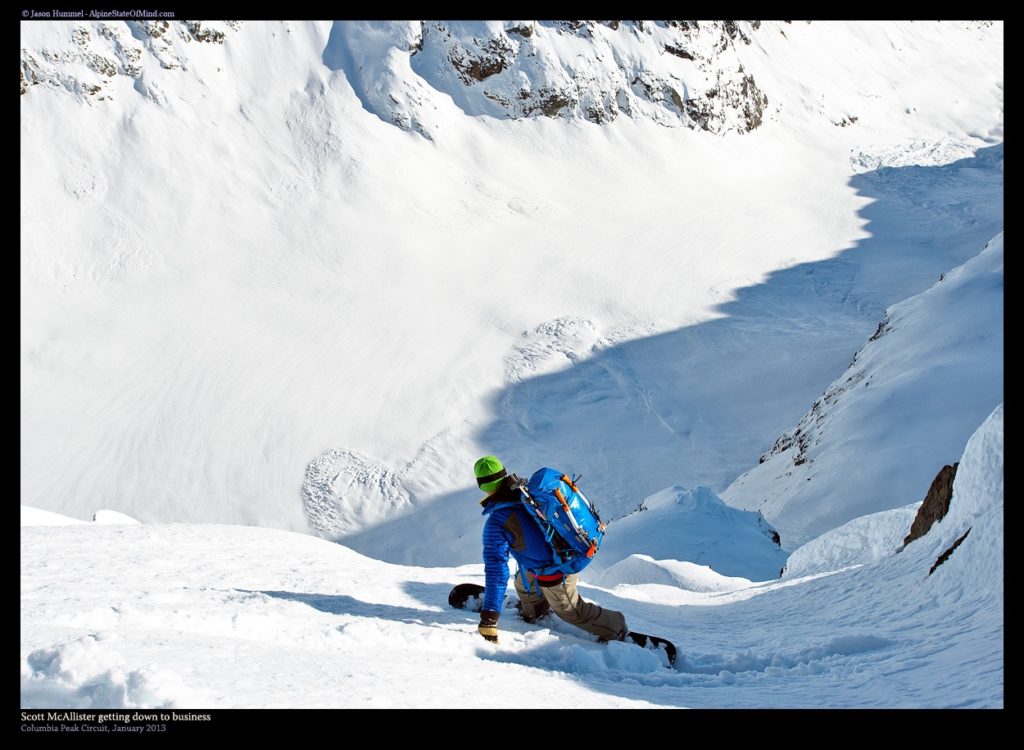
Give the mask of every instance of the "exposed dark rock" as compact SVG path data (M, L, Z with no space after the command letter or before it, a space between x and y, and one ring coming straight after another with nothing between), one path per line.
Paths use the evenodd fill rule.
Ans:
M531 37L533 34L533 26L528 24L522 25L514 25L506 28L505 31L509 34L515 34L527 38Z
M678 57L689 60L695 60L694 56L684 49L674 46L670 44L666 44L664 48L666 52Z
M458 73L465 84L469 85L474 81L482 81L491 76L499 73L507 67L511 61L512 48L507 39L499 38L494 38L487 41L482 47L483 54L479 56L473 56L458 48L452 50L449 56L449 60Z
M771 455L781 453L789 449L793 444L795 439L793 434L785 433L777 439L770 452Z
M672 86L665 86L664 92L678 109L682 112L684 111L684 103L678 92Z
M413 42L409 50L412 57L424 49L424 40L426 28L425 27L425 23L421 21L419 33L416 38L415 42Z
M698 99L687 99L685 102L685 111L688 116L697 126L703 130L708 131L711 115L710 108Z
M202 22L198 21L185 21L185 25L191 37L200 42L222 44L224 43L225 34L220 31L213 30L206 28L202 28Z
M580 38L593 38L593 26L598 22L592 21L570 20L568 21L561 21L557 23L561 30L571 33Z
M169 30L171 24L166 20L162 21L143 21L137 22L136 28L140 28L145 33L156 40Z
M746 44L751 44L751 38L745 32L741 26L735 21L727 21L722 21L724 30L730 39L735 40L737 37ZM761 25L761 21L750 21L751 29L756 31Z
M930 569L928 574L930 575L951 556L953 552L967 537L971 529L969 527L968 530L954 542L952 546L942 553L937 559Z
M925 535L930 529L934 523L944 518L949 509L952 495L953 484L958 464L944 465L933 481L915 517L909 533L904 540L904 546Z
M496 102L504 107L508 107L511 103L505 98L496 93L484 90L483 95L489 99Z
M874 334L869 339L869 341L875 341L890 330L891 330L889 317L885 317L879 324Z
M761 125L764 112L768 103L767 96L758 89L751 75L747 75L742 79L741 88L741 97L744 103L743 112L746 125L746 131L749 132Z
M551 117L555 117L563 109L572 105L573 102L560 93L556 92L545 96L539 100L536 109L546 116Z

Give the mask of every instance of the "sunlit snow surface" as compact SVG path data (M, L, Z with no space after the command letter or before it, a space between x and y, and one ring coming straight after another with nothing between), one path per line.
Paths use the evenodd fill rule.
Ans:
M690 591L677 585L621 583L610 589L583 587L584 596L626 612L631 628L671 638L681 650L674 670L656 654L621 642L603 645L553 617L526 626L509 608L502 614L500 644L492 647L476 634L476 614L447 607L447 591L456 582L482 579L482 567L422 568L384 564L323 540L278 530L212 525L22 527L22 705L27 706L164 706L385 707L550 706L551 694L566 706L771 706L988 707L1002 706L1002 407L971 438L956 480L950 515L902 552L843 572L756 584L681 562L674 567L691 575ZM927 573L936 558L970 527L970 536L932 576ZM480 684L501 684L501 691L480 690Z
M1003 705L1002 338L1002 23L766 23L701 70L663 49L664 27L603 29L593 46L545 24L493 91L575 75L592 98L635 67L687 80L705 97L715 68L742 65L769 98L762 125L752 132L705 133L645 104L600 125L569 115L508 120L484 94L437 70L441 47L427 45L417 61L410 24L209 23L205 42L171 27L116 23L22 25L21 170L21 702L24 707L241 706L309 707L548 706L554 694L566 705L730 707L987 707ZM583 578L583 596L625 612L632 629L671 638L681 651L674 670L650 652L622 643L602 645L552 617L530 627L506 610L497 648L478 638L473 615L446 606L454 583L481 580L479 495L468 469L480 454L495 453L521 475L547 464L575 474L610 523L606 545ZM962 458L949 517L897 555L898 541L939 467ZM503 31L484 23L451 25L458 44ZM932 576L927 571L969 528L969 536Z

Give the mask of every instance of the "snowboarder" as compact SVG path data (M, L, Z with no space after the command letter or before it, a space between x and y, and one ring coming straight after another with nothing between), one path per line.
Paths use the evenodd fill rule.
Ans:
M495 456L484 456L475 463L474 470L478 485L486 494L481 503L487 516L482 535L486 585L478 631L486 640L498 643L498 620L509 575L508 556L512 555L519 565L514 584L520 600L522 619L531 624L551 610L562 619L604 640L623 640L629 633L624 614L582 600L577 590L578 575L538 575L531 571L544 569L555 563L553 551L537 524L527 516L515 485L519 478L507 473L501 462Z

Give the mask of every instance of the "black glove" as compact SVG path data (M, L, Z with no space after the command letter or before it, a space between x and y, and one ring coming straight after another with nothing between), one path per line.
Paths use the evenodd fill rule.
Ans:
M494 611L482 611L478 631L482 637L491 642L498 643L498 630L497 625L499 618L499 613Z

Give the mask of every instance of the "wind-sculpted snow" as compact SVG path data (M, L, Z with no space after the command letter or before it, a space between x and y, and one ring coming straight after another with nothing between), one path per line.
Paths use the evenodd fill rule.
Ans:
M795 578L839 570L868 563L899 552L921 503L917 501L904 507L862 516L827 532L799 547L787 558L783 577Z
M330 449L308 464L302 488L303 504L310 528L317 533L328 538L336 538L368 524L372 524L396 511L406 509L411 501L396 474L385 466L355 452L336 449Z

